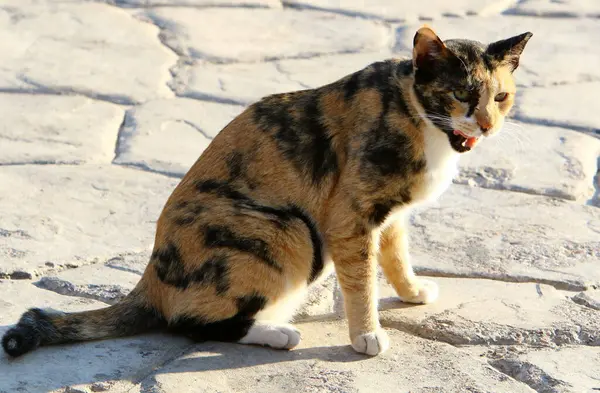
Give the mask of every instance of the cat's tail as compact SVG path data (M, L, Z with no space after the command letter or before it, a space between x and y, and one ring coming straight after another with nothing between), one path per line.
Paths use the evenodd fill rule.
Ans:
M35 349L40 346L47 345L133 335L166 326L164 319L151 307L146 302L139 292L135 289L128 296L118 303L109 307L96 310L72 313L66 313L36 308L31 309L24 313L16 326L7 331L2 340L2 345L4 349L10 356L17 357Z

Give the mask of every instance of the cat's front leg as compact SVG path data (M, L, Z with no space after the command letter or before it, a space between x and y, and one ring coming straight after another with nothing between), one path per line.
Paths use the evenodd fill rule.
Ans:
M438 288L436 283L432 281L418 278L414 273L410 261L408 249L408 237L407 226L404 221L400 220L385 228L381 235L380 240L380 249L379 262L388 281L395 289L400 299L405 302L422 304L434 302L438 296Z
M366 235L335 239L329 243L339 283L342 290L352 346L357 352L372 355L376 355L388 349L389 345L389 340L386 333L381 327L379 323L377 305L378 298L376 273L377 261L373 243L370 237Z

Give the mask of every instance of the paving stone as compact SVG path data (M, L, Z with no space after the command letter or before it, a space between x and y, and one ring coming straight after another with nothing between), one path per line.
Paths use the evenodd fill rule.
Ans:
M487 348L474 346L468 351L476 356L487 358L489 364L512 378L529 386L537 392L555 393L591 392L600 389L597 376L600 371L600 347L566 346L549 349L542 349L520 346L496 346Z
M518 365L519 375L523 375L521 370L527 370L536 368L542 371L541 375L547 377L536 380L535 375L533 379L537 386L548 390L548 380L553 381L559 381L552 387L558 392L562 391L567 392L590 392L600 390L600 382L598 378L600 374L600 348L596 347L569 347L556 350L533 351L518 357L515 363ZM528 380L527 384L532 385Z
M25 271L33 274L106 260L124 252L137 252L149 249L153 243L156 220L163 206L176 184L176 180L162 176L114 166L7 166L0 168L0 184L11 184L11 193L2 193L0 201L1 230L4 235L0 236L0 253L2 260L0 267L0 276L7 276L15 270Z
M118 131L125 112L118 106L78 96L58 96L19 94L0 94L0 152L0 164L59 163L110 162L114 156L114 148L117 138Z
M74 92L118 103L136 103L159 97L169 97L173 95L166 83L170 77L168 70L176 61L176 55L157 40L158 28L135 19L119 8L91 2L71 3L47 2L34 2L27 6L16 1L0 9L0 52L4 55L0 72L0 90L52 92Z
M335 318L339 319L344 316L343 301L336 276L333 274L321 282L311 285L307 292L304 304L298 310L294 318L295 321L302 321L321 320Z
M568 393L600 390L600 290L600 208L600 194L599 156L600 122L594 104L600 100L600 52L589 49L600 46L600 4L594 0L470 0L413 2L294 0L274 0L0 0L0 20L0 278L0 307L0 336L29 306L48 307L70 311L103 307L118 300L136 284L150 257L157 216L178 180L223 127L248 104L267 94L322 86L380 59L411 54L414 33L427 19L442 38L471 38L489 42L527 31L534 33L515 75L520 87L513 117L518 122L462 159L456 184L433 205L417 211L412 218L411 245L415 269L440 284L440 299L434 304L417 306L400 303L390 285L381 278L381 319L392 340L392 349L375 359L356 354L349 346L346 323L342 318L342 299L334 276L312 288L297 316L304 340L299 349L287 351L212 342L197 344L164 334L44 348L13 361L0 354L0 393L21 392L202 392L512 392ZM138 104L129 109L115 104Z
M153 369L178 353L191 343L186 339L158 334L77 344L43 347L18 359L9 359L3 352L0 356L0 391L11 392L43 393L76 385L84 385L121 379L136 381L149 374ZM72 312L104 307L106 304L83 298L64 296L38 288L29 283L0 280L0 307L3 311L0 315L0 336L15 322L26 309L32 307L46 307Z
M600 62L600 52L588 49L600 45L600 24L595 19L579 19L575 29L573 19L558 18L547 18L491 16L487 18L470 18L466 24L464 19L454 18L445 18L430 25L443 40L454 38L466 38L488 43L529 31L534 34L522 55L520 65L515 74L515 79L520 86L551 86L557 84L596 81L600 80L600 70L597 66ZM420 24L398 26L396 30L396 49L404 51L412 48L413 37ZM581 94L594 94L591 86L582 88ZM572 102L565 99L559 106Z
M395 328L426 338L445 342L455 345L525 345L535 347L557 347L568 345L600 346L600 319L597 311L577 304L570 299L571 293L558 290L548 285L532 283L510 283L491 280L444 278L439 277L431 279L440 285L440 297L436 302L422 306L403 304L399 302L393 289L387 283L382 282L380 294L380 318L384 326Z
M207 343L199 345L141 382L132 392L166 392L185 391L189 385L202 392L215 392L234 391L264 393L297 392L300 386L303 392L409 392L413 393L452 392L533 392L525 385L517 382L489 366L482 360L450 345L423 339L390 329L391 348L379 357L369 358L355 353L349 345L346 325L339 323L309 323L297 325L303 334L303 340L298 348L291 351L281 351L235 344Z
M114 162L120 164L134 166L172 176L182 177L197 159L213 138L228 123L244 109L240 106L219 104L188 99L173 99L152 101L128 111L120 135Z
M460 0L449 2L442 0L432 0L425 2L394 2L383 0L366 1L360 0L341 1L337 0L283 0L284 3L295 7L324 10L349 15L355 15L370 18L375 18L393 22L400 22L435 19L443 17L460 17L477 15L484 16L496 14L515 4L516 0Z
M553 196L584 202L591 199L595 192L594 181L598 167L598 159L600 155L600 139L566 129L540 126L509 121L505 125L503 131L495 137L478 145L474 151L461 158L459 176L455 179L455 183L474 185L487 188L510 190L543 195ZM525 104L527 108L536 107Z
M92 265L63 271L53 275L42 277L38 282L34 283L37 287L49 290L63 295L84 297L104 302L110 304L115 304L134 288L142 276L134 273L112 268L100 263Z
M507 14L552 17L589 17L596 18L600 17L600 5L597 1L591 0L530 0L522 0L515 6L506 11Z
M411 233L412 251L414 262L420 271L428 274L490 278L508 281L534 281L548 283L563 288L578 290L600 284L600 273L596 267L600 256L600 209L554 198L528 195L523 193L497 191L456 185L451 187L437 202L415 214L412 219Z
M233 8L190 9L165 7L154 9L146 15L163 29L161 38L178 53L196 58L220 63L235 62L253 62L292 57L309 57L331 53L342 53L375 50L389 46L391 38L389 29L384 25L370 21L325 13L307 11L260 9L249 11L245 9Z
M600 139L600 115L595 104L600 98L600 82L588 82L590 83L559 85L550 87L524 89L518 94L515 117L526 121L592 131Z
M174 84L175 91L180 95L200 99L204 99L248 105L267 95L318 87L331 83L345 76L357 71L374 62L394 57L391 53L383 51L379 52L325 56L309 59L301 59L281 60L272 62L232 64L214 64L203 62L198 62L189 67L183 67L177 74Z

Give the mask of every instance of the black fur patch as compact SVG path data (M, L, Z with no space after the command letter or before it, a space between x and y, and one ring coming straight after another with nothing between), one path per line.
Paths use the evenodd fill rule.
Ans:
M351 75L349 79L343 84L344 97L346 101L352 100L356 94L360 89L360 84L361 70Z
M258 212L264 214L265 218L282 229L286 228L293 219L300 219L309 229L313 250L313 260L309 282L313 282L323 269L323 246L320 234L312 218L302 209L294 204L283 207L274 207L259 204L244 194L234 189L226 183L213 180L207 180L198 184L196 188L205 192L213 192L220 196L231 199L241 215L246 211ZM277 269L281 270L280 266L273 260L268 251L268 245L262 240L235 236L230 229L220 226L207 226L205 230L205 242L215 247L227 247L250 253L256 256Z
M209 225L204 228L204 237L206 246L212 248L219 247L232 249L251 254L271 267L282 272L282 267L273 259L267 243L262 239L246 237L238 235L225 226Z
M233 151L227 158L226 162L229 172L230 179L234 180L239 178L243 176L244 170L243 166L244 162L244 157L242 153Z
M171 242L153 252L151 258L154 262L154 266L159 279L166 284L179 288L184 289L188 287L190 282L190 277L186 274L184 265L178 248L175 244Z
M183 226L187 226L193 224L197 219L200 214L206 210L204 206L199 203L186 203L184 207L174 213L174 222L178 225Z
M380 127L376 130L369 133L369 140L366 145L364 151L364 158L369 163L369 167L374 168L383 176L398 175L404 177L411 172L412 164L411 140L407 136L400 133L392 133L388 131L387 127Z
M314 184L318 184L328 175L337 171L338 167L337 156L331 145L331 138L322 122L322 114L319 107L319 98L317 93L313 91L304 91L285 95L274 95L266 98L254 105L255 120L261 129L272 134L278 147L286 158L292 162L297 170L310 178ZM293 117L292 113L298 113L298 119Z
M299 127L308 131L310 135L305 141L303 148L299 152L300 155L304 156L305 164L310 170L313 183L317 184L328 175L337 172L338 168L337 155L332 146L331 142L331 138L322 122L322 114L319 107L318 96L315 96L305 105L303 115L299 121Z
M213 321L209 322L201 318L186 316L180 317L169 326L169 329L175 333L184 335L196 341L200 342L209 340L227 342L237 342L245 336L255 322L254 317L258 312L266 306L267 302L266 298L257 294L253 294L242 297L236 299L238 311L234 316L220 321Z
M230 286L229 277L229 268L227 264L227 258L223 255L218 255L204 262L197 270L192 273L191 277L193 282L208 284L214 284L218 295L223 295L228 291Z
M414 114L409 108L409 106L405 99L403 95L403 91L400 85L394 85L392 90L393 96L393 101L399 110L408 117L408 120L416 127L420 127L421 121L416 112ZM413 70L413 66L411 61L407 60L399 63L396 68L397 72L404 76L409 75Z
M223 295L229 288L229 270L227 264L227 258L223 255L218 255L206 261L197 269L191 272L186 272L178 249L172 242L165 247L154 251L152 258L159 279L166 284L182 289L188 288L191 284L208 285L215 285L217 294Z
M393 208L396 204L394 201L389 200L387 201L382 201L376 202L373 206L371 211L369 214L369 221L372 225L378 226L382 224L390 213Z
M247 166L248 164L246 160L248 159L245 154L239 151L235 151L227 156L226 161L229 173L229 177L230 181L240 181L247 185L250 190L256 189L256 182L249 178L247 171Z
M412 149L412 142L409 137L396 130L391 130L387 127L385 119L383 117L376 128L367 133L366 140L363 146L363 159L361 163L361 178L366 181L382 176L397 176L405 178L423 170L425 166L425 161L421 159L415 161Z
M255 212L259 212L265 215L268 220L278 226L279 228L284 229L288 226L288 224L295 216L286 208L278 208L256 204L254 203L250 203L248 204L241 204L237 206L242 210L249 210Z
M249 201L250 199L245 195L241 192L235 189L227 182L213 179L206 180L201 180L196 183L196 188L199 192L204 193L213 193L220 197L224 197L232 200L243 201Z
M297 206L293 205L289 207L290 214L299 219L305 224L309 231L313 250L313 257L311 267L311 274L308 281L310 284L318 277L324 268L323 251L323 246L322 239L316 225L309 215Z
M406 204L410 203L412 198L410 194L409 187L406 188L399 191L394 198L382 200L375 201L368 215L368 219L371 224L377 226L381 225L385 220L390 213L393 208Z

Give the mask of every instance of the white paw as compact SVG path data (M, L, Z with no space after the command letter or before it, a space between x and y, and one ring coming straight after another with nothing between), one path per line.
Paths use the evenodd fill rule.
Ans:
M293 348L299 344L301 340L301 335L299 331L291 325L287 324L278 324L256 323L251 328L247 335L240 340L239 343L246 344L254 344L267 346L278 349L289 349Z
M362 334L354 338L352 342L352 346L357 352L362 353L373 356L380 354L386 351L389 347L389 339L386 332L380 328L376 330L377 331Z
M438 298L439 292L438 285L434 282L429 280L419 279L419 291L417 295L410 298L399 297L401 301L409 303L424 304L432 303Z

